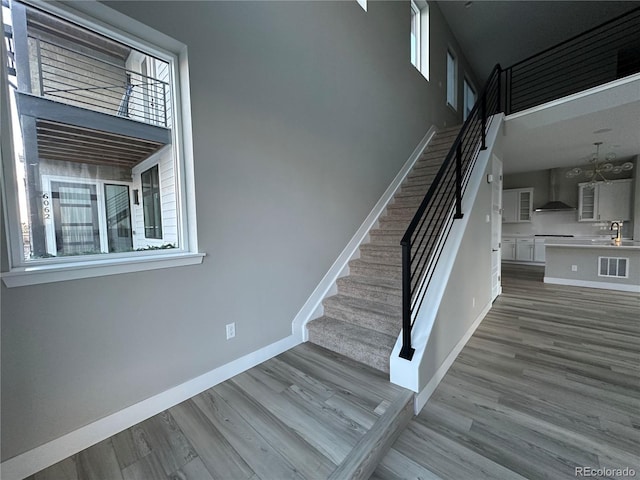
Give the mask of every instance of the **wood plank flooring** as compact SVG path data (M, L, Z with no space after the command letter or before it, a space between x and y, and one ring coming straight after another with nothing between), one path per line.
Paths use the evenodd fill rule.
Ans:
M418 417L414 418L372 475L373 480L410 479L576 479L574 467L613 468L632 467L640 476L640 298L637 294L543 284L541 268L509 265L503 266L503 292ZM374 425L405 391L390 384L384 374L309 343L299 346L28 478L31 480L233 480L327 479Z
M29 480L248 480L327 479L357 445L361 446L379 417L385 419L401 400L404 407L409 399L407 391L389 383L386 374L307 342L274 358L30 477Z
M576 479L575 467L610 468L632 467L640 477L640 296L632 293L542 284L543 268L503 264L503 293L463 350L421 413L413 419L370 478L377 480L408 479ZM623 478L605 474L596 478Z

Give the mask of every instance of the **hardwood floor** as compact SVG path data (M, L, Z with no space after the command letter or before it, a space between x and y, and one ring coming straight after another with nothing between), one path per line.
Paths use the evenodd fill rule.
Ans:
M640 476L640 298L637 294L543 284L540 267L503 266L503 293L463 350L421 413L412 420L372 475L375 480L406 479L576 479L574 467L631 468ZM382 373L311 344L306 343L291 350L30 477L30 480L121 480L304 479L353 478L340 468L350 451L362 450L362 440L371 434L375 423L407 392L390 384Z
M354 450L363 449L362 441L372 436L375 443L380 441L373 427L378 418L385 419L385 412L406 408L412 397L411 393L390 383L383 373L307 342L141 423L32 476L29 480L144 480L327 479L339 466L342 472L352 465L344 460Z
M576 479L576 467L607 468L632 468L640 476L640 295L629 293L542 284L543 270L539 267L503 265L503 292L451 368L421 413L411 422L371 477L376 480L405 479ZM606 473L596 478L624 478Z

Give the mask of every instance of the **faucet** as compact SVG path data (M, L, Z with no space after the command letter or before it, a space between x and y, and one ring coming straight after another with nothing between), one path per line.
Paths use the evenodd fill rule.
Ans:
M612 231L616 231L616 235L612 240L614 241L615 245L619 245L621 244L622 226L622 222L620 221L615 221L611 223L610 230Z

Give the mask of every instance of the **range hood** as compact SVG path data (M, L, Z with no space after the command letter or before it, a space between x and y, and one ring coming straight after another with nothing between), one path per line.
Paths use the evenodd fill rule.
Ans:
M557 196L557 181L558 169L550 169L549 172L549 194L550 198L548 202L541 207L535 209L536 212L568 211L572 211L576 210L575 207L572 207L559 200L556 200Z

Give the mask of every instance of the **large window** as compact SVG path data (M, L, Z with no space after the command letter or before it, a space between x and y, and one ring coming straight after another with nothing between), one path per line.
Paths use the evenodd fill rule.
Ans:
M47 4L34 5L13 0L8 7L2 6L5 37L2 66L3 123L8 121L11 128L2 128L3 178L7 201L11 272L2 275L8 285L18 276L22 285L57 280L50 272L64 272L64 279L114 273L103 268L106 260L112 265L133 264L129 271L158 267L162 255L193 259L182 263L196 263L195 218L186 198L193 198L193 178L187 174L183 137L185 131L179 115L181 102L188 101L186 87L179 89L179 56L184 47L175 41L175 53L153 47L152 37L143 44L126 32L105 27L88 19L86 13ZM92 11L92 4L80 2L74 6ZM46 280L38 279L38 272L48 272ZM164 37L165 46L173 44ZM83 273L70 273L81 268Z
M455 55L449 50L447 50L447 85L446 83L447 104L451 106L452 108L457 109L457 60Z
M428 81L429 77L429 5L423 0L411 0L410 5L411 9L410 26L410 61L423 75Z

